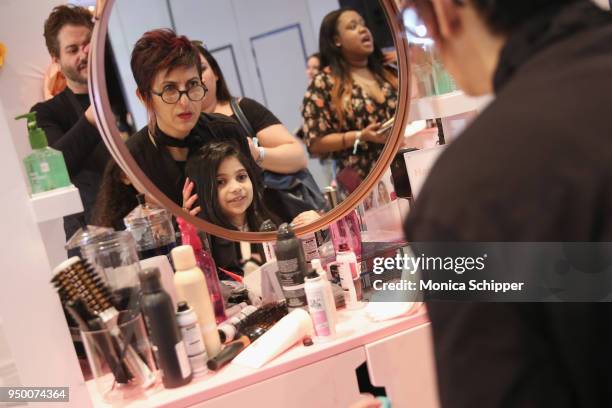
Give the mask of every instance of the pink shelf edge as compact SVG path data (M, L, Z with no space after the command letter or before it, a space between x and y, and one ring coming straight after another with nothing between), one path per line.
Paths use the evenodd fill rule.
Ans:
M382 339L397 333L423 325L429 322L425 308L422 307L413 314L381 322L368 322L366 329L328 343L317 343L313 346L307 348L299 344L290 349L259 369L251 369L230 364L218 373L206 375L195 379L188 385L174 389L157 389L149 391L140 398L113 405L104 402L98 393L92 380L87 383L95 407L122 407L139 406L144 403L151 407L168 408L188 407L252 385L365 345ZM360 312L357 318L350 319L363 322L364 317Z

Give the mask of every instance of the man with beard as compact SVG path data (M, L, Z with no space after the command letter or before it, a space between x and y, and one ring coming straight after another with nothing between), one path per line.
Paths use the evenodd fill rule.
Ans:
M31 109L37 113L37 123L46 133L49 145L58 150L62 151L72 183L79 189L84 213L64 217L64 228L67 240L78 229L81 223L88 223L99 187L103 171L109 157L108 152L98 132L88 94L87 71L90 38L93 25L91 14L86 8L62 5L54 8L45 23L44 36L48 50L54 62L58 63L62 73L66 78L67 88L50 100L37 104Z

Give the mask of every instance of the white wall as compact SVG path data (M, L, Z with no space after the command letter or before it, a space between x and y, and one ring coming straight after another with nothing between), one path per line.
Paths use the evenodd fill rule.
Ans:
M43 35L44 22L53 7L64 2L57 0L1 0L0 5L0 39L7 47L7 54L5 58L4 66L0 69L0 100L5 108L5 116L19 159L23 158L31 151L28 140L25 122L12 120L15 116L29 111L32 106L43 99L43 76L51 60L46 48ZM21 176L25 180L25 174L21 170Z
M308 0L306 1L309 11L312 28L315 38L315 48L308 52L310 55L318 50L318 45L320 25L325 15L330 12L341 7L338 0Z
M24 386L43 386L70 387L70 406L82 408L92 406L72 343L58 296L50 283L52 274L40 231L33 218L26 185L20 177L21 163L16 154L16 148L11 139L7 116L11 116L0 101L0 175L0 190L2 194L2 232L0 236L0 268L2 272L0 288L0 316L5 339L4 348L9 350L18 372L18 378Z

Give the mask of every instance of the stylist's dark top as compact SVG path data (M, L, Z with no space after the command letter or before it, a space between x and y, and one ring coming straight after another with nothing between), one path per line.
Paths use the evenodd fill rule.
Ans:
M490 242L537 242L612 241L612 122L609 115L612 102L612 15L598 9L588 1L576 1L558 9L531 16L510 36L501 54L494 81L496 98L442 154L431 170L405 226L406 236L410 242L463 241ZM477 303L429 301L427 307L431 323L441 406L451 408L486 407L612 407L612 303ZM557 273L584 277L584 282L605 282L605 268L599 274L556 267ZM544 272L537 262L530 269L536 276ZM531 261L521 260L522 269Z
M88 94L75 94L68 88L49 100L37 104L30 110L36 112L37 125L44 130L47 137L49 146L62 152L71 181L78 188L83 207L85 212L64 217L64 227L67 241L83 223L91 223L91 211L94 205L104 170L110 156L96 127L88 122L84 114L90 103Z
M160 129L156 127L156 134L151 137L146 126L128 139L127 146L138 165L154 184L166 195L178 205L182 205L182 190L185 179L185 162L178 162L173 159L166 146L185 147L190 148L190 154L206 143L214 141L229 141L238 144L242 153L247 157L252 157L248 145L245 133L240 125L234 120L224 115L203 113L190 134L182 141L174 139L164 134Z

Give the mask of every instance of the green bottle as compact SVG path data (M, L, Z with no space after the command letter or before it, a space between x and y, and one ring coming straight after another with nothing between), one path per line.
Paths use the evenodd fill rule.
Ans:
M34 194L43 192L58 188L69 186L71 183L63 156L60 151L48 147L47 137L42 129L36 126L36 112L31 112L16 117L15 120L26 118L30 144L33 152L24 159L24 163L31 188L31 193Z

